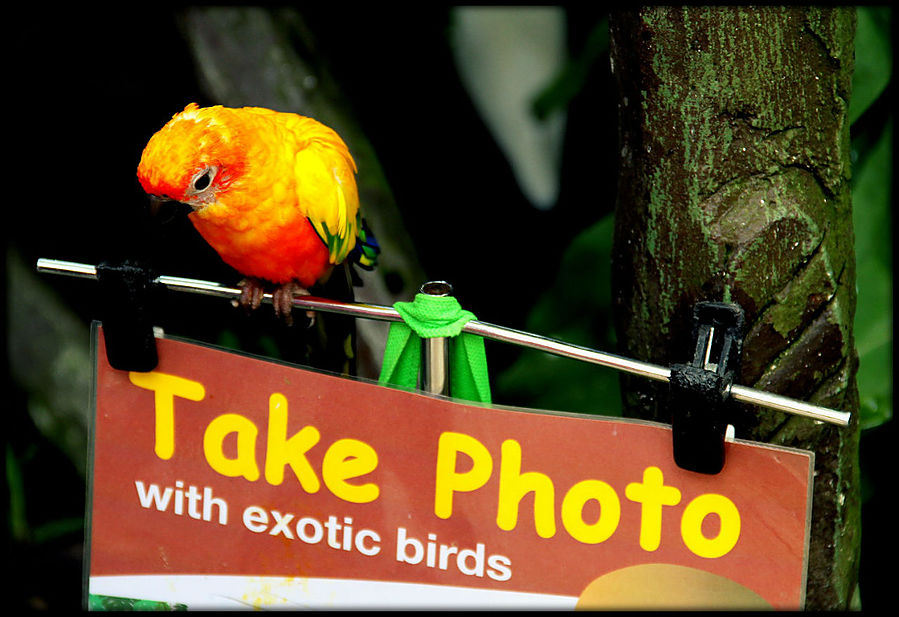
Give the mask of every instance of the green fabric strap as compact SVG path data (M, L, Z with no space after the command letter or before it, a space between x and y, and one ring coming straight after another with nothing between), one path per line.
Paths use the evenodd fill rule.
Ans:
M421 338L449 337L449 359L450 393L453 397L480 402L491 403L491 398L484 343L482 337L462 332L463 325L476 317L469 311L464 310L453 296L437 296L419 293L412 302L396 302L393 307L401 314L404 322L393 322L390 327L379 380L382 385L391 385L406 389L416 389L421 361Z

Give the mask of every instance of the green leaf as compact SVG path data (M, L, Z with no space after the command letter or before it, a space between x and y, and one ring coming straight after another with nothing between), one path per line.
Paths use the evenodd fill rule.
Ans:
M585 230L574 239L564 254L556 280L537 302L528 318L527 325L529 331L570 343L601 350L613 349L615 342L611 321L611 251L614 218L610 215ZM503 400L519 405L543 409L615 416L621 415L619 373L612 369L527 349L510 368L497 377L496 387Z
M853 185L853 223L855 228L856 254L857 307L854 327L859 366L857 377L860 399L860 418L862 428L870 428L888 421L892 415L892 244L891 226L892 121L889 121L876 143L854 172Z
M89 611L187 611L187 605L179 603L170 603L166 602L109 596L89 594Z
M532 350L525 350L514 364L497 379L497 389L503 393L503 400L530 408L614 416L621 416L619 377L617 371L596 365Z
M891 7L877 6L879 7L857 7L857 24L855 44L855 67L853 75L853 88L849 108L849 118L850 124L854 123L883 92L890 80L892 64L892 51L890 27Z
M611 249L614 220L611 213L576 236L567 249L561 261L559 272L553 285L539 300L528 320L528 328L549 336L558 336L555 330L573 328L585 335L572 343L582 344L609 342L604 340L598 340L593 331L598 328L604 337L612 330L606 327L608 320L598 318L610 316L611 307Z
M885 125L881 134L866 153L859 157L859 162L853 170L853 177L851 185L853 210L853 224L855 232L856 258L859 263L872 259L890 266L892 249L891 212L892 151L892 120Z
M567 61L560 72L534 99L532 103L532 111L539 120L547 117L554 111L567 108L569 101L582 90L592 67L602 55L608 52L609 46L609 38L608 19L603 17L591 31L583 48L578 56Z
M84 517L69 517L67 518L55 520L35 527L33 531L33 540L37 544L53 541L59 538L73 534L81 534L84 528Z
M30 532L26 514L24 480L20 464L10 444L6 444L6 477L9 494L8 513L8 530L12 538L17 541L23 541L27 540Z

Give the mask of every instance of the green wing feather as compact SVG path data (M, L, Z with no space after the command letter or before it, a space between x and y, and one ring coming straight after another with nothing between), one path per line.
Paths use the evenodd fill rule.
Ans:
M330 262L335 264L343 262L354 247L357 230L359 203L354 175L355 166L345 146L340 147L334 143L321 143L315 140L296 153L297 192L298 202L321 240L328 248Z

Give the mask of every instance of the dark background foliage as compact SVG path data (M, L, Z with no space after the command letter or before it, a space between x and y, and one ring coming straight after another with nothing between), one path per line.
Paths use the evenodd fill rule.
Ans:
M177 12L160 9L20 9L8 19L6 133L11 162L6 168L7 323L30 324L7 333L6 444L7 581L16 608L80 608L82 588L85 438L73 423L52 415L56 400L77 410L88 404L67 390L54 394L50 386L79 371L77 360L45 367L39 354L23 358L24 349L55 350L62 335L54 335L71 320L77 345L87 345L88 324L101 313L91 282L58 277L30 277L27 289L17 284L40 256L95 264L114 257L146 257L165 273L232 283L238 280L182 218L163 225L148 220L134 171L147 138L187 103L215 104L203 90ZM615 349L609 309L608 260L616 182L616 103L601 12L582 3L567 10L570 64L536 104L537 113L568 105L558 204L548 211L532 208L516 182L509 164L462 86L447 43L450 13L443 7L399 11L373 5L353 6L351 18L318 2L299 10L361 127L375 149L426 278L450 280L462 304L484 320L603 349ZM869 607L888 597L883 518L893 431L881 425L891 417L891 327L892 267L889 198L891 171L891 40L886 36L887 64L884 68L882 32L889 32L890 10L879 8L860 19L859 55L876 60L861 63L852 145L859 185L854 197L859 248L859 315L866 325L887 323L888 329L857 330L857 339L873 351L859 379L869 428L862 438L864 509L862 600ZM618 380L610 371L489 343L488 356L498 403L617 414ZM284 355L275 340L281 331L270 319L237 317L227 302L182 295L160 304L158 318L165 331L209 342L236 344L257 353ZM410 299L421 282L393 279L391 290ZM29 313L26 323L12 319L24 305Z

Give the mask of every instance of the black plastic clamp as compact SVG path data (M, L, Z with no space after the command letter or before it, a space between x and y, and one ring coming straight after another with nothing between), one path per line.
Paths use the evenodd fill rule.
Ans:
M739 371L743 337L744 313L740 305L717 302L700 302L693 307L693 338L695 346L691 364L672 364L669 387L672 422L674 460L679 467L692 471L709 474L717 474L723 469L725 461L725 435L730 415L730 387Z
M150 268L139 262L126 260L122 261L107 260L99 264L96 269L100 298L100 308L107 358L112 367L119 370L146 372L156 368L158 360L151 308L151 294L155 277Z

